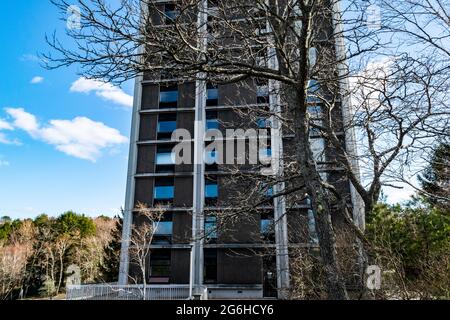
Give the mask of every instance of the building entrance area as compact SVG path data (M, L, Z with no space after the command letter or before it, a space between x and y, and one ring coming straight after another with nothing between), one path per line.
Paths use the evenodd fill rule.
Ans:
M276 260L274 256L272 256L263 258L263 294L264 298L278 298L277 285L277 277L276 264Z

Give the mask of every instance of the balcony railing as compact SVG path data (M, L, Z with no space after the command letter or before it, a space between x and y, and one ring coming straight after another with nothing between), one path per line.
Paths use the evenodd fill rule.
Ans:
M112 284L100 284L98 285L76 285L68 286L66 296L66 300L186 300L190 299L190 292L189 285L166 285L162 286L148 285L144 287L143 285L126 285L124 286ZM207 291L205 289L201 300L207 300Z

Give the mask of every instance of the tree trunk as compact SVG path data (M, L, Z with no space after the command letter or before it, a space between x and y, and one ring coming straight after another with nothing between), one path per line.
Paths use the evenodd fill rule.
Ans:
M309 196L311 200L311 204L314 215L319 243L321 256L326 276L328 298L334 300L348 300L348 296L344 280L338 263L335 234L331 219L331 209L330 196L321 183L321 178L316 166L313 154L310 148L310 144L309 121L307 113L306 100L306 93L299 92L298 88L287 88L288 94L288 104L294 111L295 142L297 140L297 147L296 156L300 167L302 178Z
M64 269L64 255L65 254L61 253L59 258L60 266L59 275L58 284L56 290L56 294L58 295L62 284Z

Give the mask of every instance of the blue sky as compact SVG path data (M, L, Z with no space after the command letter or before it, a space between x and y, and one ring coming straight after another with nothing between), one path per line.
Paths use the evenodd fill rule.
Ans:
M8 215L14 218L34 217L44 212L50 215L57 215L68 210L72 210L92 216L100 214L111 215L118 213L124 201L128 151L128 141L131 119L132 83L126 83L122 89L100 83L85 80L78 75L76 68L67 68L50 71L41 68L37 55L50 50L44 40L45 34L51 34L55 29L62 37L65 23L59 19L57 10L46 0L29 0L25 1L2 1L0 13L0 37L2 44L0 57L0 215Z

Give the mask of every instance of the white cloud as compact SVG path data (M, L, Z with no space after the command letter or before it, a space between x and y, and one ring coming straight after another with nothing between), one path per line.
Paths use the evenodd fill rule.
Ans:
M13 145L21 145L21 142L17 139L12 139L12 140L5 135L4 133L0 132L0 144Z
M5 108L6 112L13 118L13 123L12 123L15 128L18 128L26 131L33 136L38 133L39 129L39 126L37 120L35 116L31 114L26 112L23 108Z
M12 130L14 129L12 125L6 121L2 119L0 119L0 130Z
M43 82L44 80L44 78L40 76L35 76L35 78L34 76L30 82L32 84L38 84Z
M14 130L14 128L11 124L6 121L0 118L0 144L19 144L21 143L17 140L10 140L1 130L6 130L10 131Z
M8 139L4 133L0 132L0 143L3 144L11 144L11 141Z
M95 91L95 94L105 100L110 101L123 106L131 108L133 105L133 97L127 94L120 88L109 83L96 80L88 79L81 77L73 83L70 89L71 92L85 93L88 94Z
M21 108L7 108L6 111L13 119L12 125L18 129L24 130L35 139L43 141L54 146L58 150L68 155L94 162L102 155L102 151L123 144L127 142L127 138L120 134L118 130L111 128L100 122L96 122L86 117L77 117L71 120L52 120L47 124L41 125L33 114L27 112Z
M383 91L395 62L395 57L387 56L368 62L359 73L349 78L349 82L352 93L351 99L353 107L358 110L362 108L379 109L383 107L380 103L381 93Z
M410 198L416 193L415 189L410 186L406 184L401 184L401 189L389 187L385 187L384 186L383 191L387 196L387 201L392 204L394 204L401 203L412 199Z

